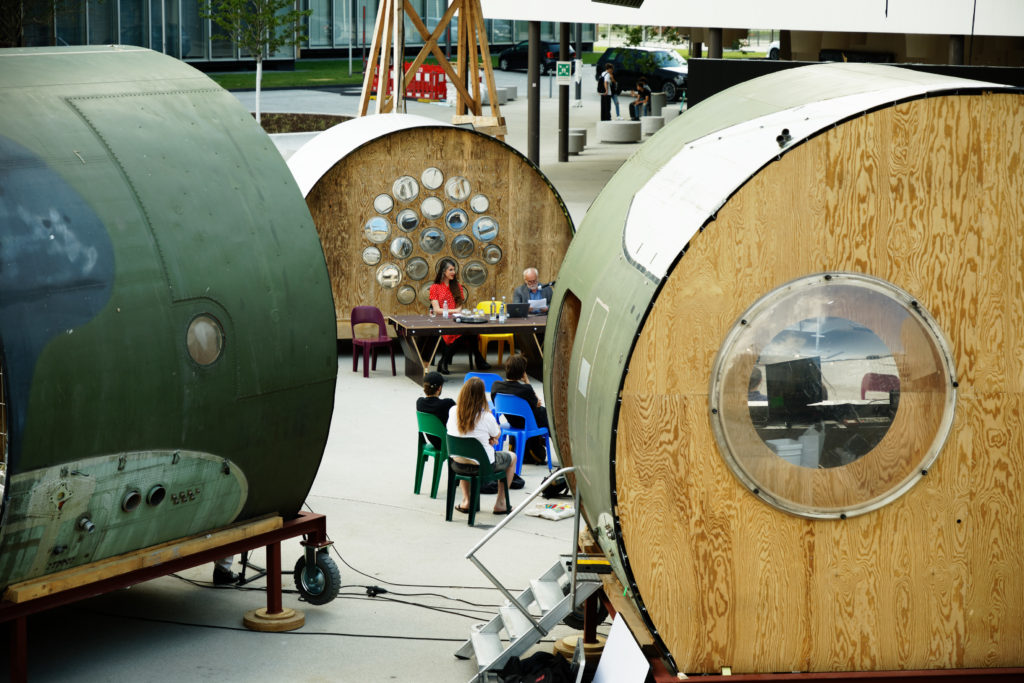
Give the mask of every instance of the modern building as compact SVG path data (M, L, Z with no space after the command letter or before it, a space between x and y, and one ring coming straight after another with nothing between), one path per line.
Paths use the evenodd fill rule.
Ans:
M229 64L249 60L231 41L214 37L217 32L209 20L202 18L199 0L59 0L52 2L41 0L26 0L21 37L4 39L5 44L25 46L126 44L150 48L207 68L217 63ZM313 11L306 21L306 38L297 48L287 47L268 58L272 61L292 61L300 55L308 57L344 57L351 48L354 56L361 57L363 46L370 43L379 0L296 0L297 9ZM497 49L527 39L527 21L487 19L485 23L489 43ZM448 0L405 0L423 20L429 30L434 30L447 8ZM411 20L406 19L406 45L414 48L424 43ZM558 23L541 22L541 40L558 40ZM594 41L595 24L583 24L582 40L589 44ZM457 40L457 22L452 21L449 33L442 42Z

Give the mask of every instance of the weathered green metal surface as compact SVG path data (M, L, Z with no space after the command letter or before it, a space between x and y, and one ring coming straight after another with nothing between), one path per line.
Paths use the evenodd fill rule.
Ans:
M120 511L118 495L90 494L73 472L126 452L147 462L156 454L191 451L222 464L239 483L232 495L211 495L225 476L219 467L200 468L180 485L203 487L208 493L191 513L207 528L267 513L295 514L305 498L321 459L330 421L336 372L334 316L326 267L313 222L292 176L273 144L235 98L185 63L145 49L115 47L0 50L0 327L9 428L8 463L10 500L0 526L0 585L49 569L32 553L49 553L48 539L67 536L67 529L45 529L36 548L18 546L18 562L8 561L28 486L42 476L53 487L63 481L91 501L85 506L103 537L102 542L60 541L69 547L94 547L88 557L63 555L68 566L193 532L169 512L170 498L145 515ZM223 353L211 364L197 364L185 347L188 326L199 314L213 317L223 328ZM171 476L170 471L146 465L143 484Z

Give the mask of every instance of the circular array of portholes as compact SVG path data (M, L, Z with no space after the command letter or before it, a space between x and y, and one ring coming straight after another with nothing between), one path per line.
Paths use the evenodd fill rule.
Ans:
M428 294L437 261L445 257L453 258L459 263L460 279L467 287L482 287L489 275L489 268L501 263L504 253L497 241L501 231L498 221L490 214L491 202L486 194L476 191L469 179L459 175L447 177L439 167L428 167L417 177L403 174L391 183L390 192L379 193L372 201L373 213L365 221L363 230L366 241L361 253L363 264L373 268L376 282L382 289L393 290L399 304L410 305L418 299L425 304L429 303Z

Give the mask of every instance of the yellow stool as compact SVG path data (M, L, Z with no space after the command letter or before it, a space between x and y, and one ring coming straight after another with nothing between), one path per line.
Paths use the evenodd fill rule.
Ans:
M482 356L486 359L487 352L487 348L490 342L497 342L498 346L498 360L499 366L503 361L503 354L506 342L509 346L509 351L510 355L515 353L514 340L514 335L510 333L504 333L500 334L479 334L479 349ZM485 313L489 315L492 310L492 301L483 301L478 303L477 310ZM501 306L500 302L494 302L495 313Z

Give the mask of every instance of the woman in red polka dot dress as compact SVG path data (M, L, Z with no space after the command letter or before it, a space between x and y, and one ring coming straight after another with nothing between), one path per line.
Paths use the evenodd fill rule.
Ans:
M438 262L436 277L428 292L432 308L436 314L442 315L446 301L450 314L462 308L466 300L465 288L458 282L456 264L452 259L444 258ZM441 358L438 363L438 371L444 374L449 374L449 364L452 360L460 338L465 338L472 346L477 369L483 370L491 368L479 351L476 335L442 335Z

